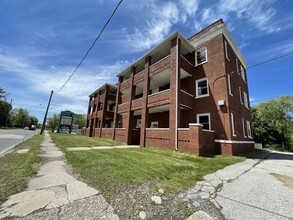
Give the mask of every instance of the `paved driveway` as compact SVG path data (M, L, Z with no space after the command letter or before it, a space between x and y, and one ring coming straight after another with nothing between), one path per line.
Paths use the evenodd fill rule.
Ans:
M267 219L272 220L274 219L283 220L293 219L293 153L289 153L271 152L268 158L256 164L249 170L230 182L225 183L221 191L217 193L215 200L221 207L221 211L227 219L247 220L248 219Z
M0 129L0 156L16 145L22 142L26 139L31 137L37 133L40 131L38 130L34 131L19 129L10 129L12 130L6 129Z

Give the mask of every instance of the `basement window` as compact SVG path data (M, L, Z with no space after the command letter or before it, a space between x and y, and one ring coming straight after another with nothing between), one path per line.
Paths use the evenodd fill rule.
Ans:
M208 48L204 47L196 51L196 57L195 62L196 60L196 65L199 65L204 63L207 62L207 49Z
M210 113L203 113L201 114L197 114L197 123L201 124L203 125L203 129L206 130L211 130L210 115Z

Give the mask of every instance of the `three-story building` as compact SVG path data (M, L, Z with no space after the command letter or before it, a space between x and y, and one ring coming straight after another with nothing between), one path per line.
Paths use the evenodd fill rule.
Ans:
M194 153L200 155L220 153L225 154L237 154L254 149L251 127L251 119L246 72L246 61L229 33L222 20L219 20L187 40L180 32L176 31L154 48L148 52L123 71L118 74L118 83L114 85L106 84L90 95L87 124L85 134L92 137L106 137L130 144L140 145L141 147L152 146Z

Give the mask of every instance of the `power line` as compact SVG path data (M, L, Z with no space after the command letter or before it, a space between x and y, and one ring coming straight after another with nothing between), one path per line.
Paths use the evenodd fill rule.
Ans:
M75 69L71 74L70 76L60 88L55 94L58 94L64 87L73 76L78 69L81 65L92 49L97 41L100 37L106 27L111 20L114 15L116 12L118 8L122 2L124 0L120 0L116 7L107 21L101 30L99 34L96 38L79 63Z
M263 64L276 60L290 55L293 54L293 52L289 52L289 53L276 57L270 59L265 61L263 61L257 64L251 65L253 66L248 66L247 69L250 68L251 68L262 65Z

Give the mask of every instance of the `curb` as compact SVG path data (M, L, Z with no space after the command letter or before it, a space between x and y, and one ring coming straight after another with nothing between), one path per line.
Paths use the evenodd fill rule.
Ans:
M14 151L16 146L33 137L36 135L37 135L41 132L39 132L30 137L24 138L20 143L16 144L13 145L9 147L10 148L4 150L0 152L0 158L6 155L6 154L10 153Z

